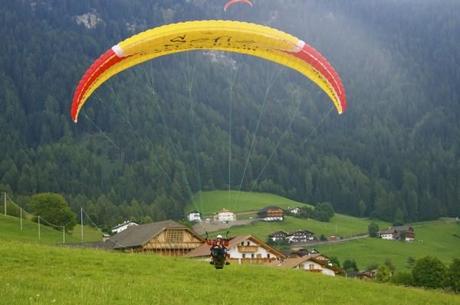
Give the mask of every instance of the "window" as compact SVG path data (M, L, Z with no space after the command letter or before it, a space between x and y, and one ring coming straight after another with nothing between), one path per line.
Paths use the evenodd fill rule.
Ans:
M183 230L179 229L168 229L166 232L166 242L175 243L182 242L183 240Z
M315 268L314 269L314 264L309 264L309 268L310 270L314 270Z
M244 246L244 241L242 241L241 244L241 246Z
M255 255L253 254L251 254L251 258L254 259L255 257Z
M270 253L267 253L267 258L270 258Z
M250 242L248 240L247 242L247 246L250 246Z
M246 258L246 254L243 253L242 256L243 260L244 259Z

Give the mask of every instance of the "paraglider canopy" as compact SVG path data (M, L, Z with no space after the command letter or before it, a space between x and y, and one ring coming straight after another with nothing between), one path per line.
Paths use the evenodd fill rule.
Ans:
M117 44L103 54L90 66L81 79L75 91L71 108L71 118L77 123L79 113L86 102L95 90L111 77L133 66L158 57L176 53L203 49L234 52L254 56L277 63L296 70L308 78L322 89L334 104L339 115L346 110L346 97L344 88L340 77L324 56L303 41L291 35L269 27L246 22L215 20L206 20L177 23L154 28L133 36Z
M231 0L227 2L224 6L224 11L227 11L227 9L237 3L244 3L251 6L252 7L253 7L253 3L249 0Z

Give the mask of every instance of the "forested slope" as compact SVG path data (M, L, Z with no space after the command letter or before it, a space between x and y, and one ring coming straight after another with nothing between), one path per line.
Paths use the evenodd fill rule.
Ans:
M74 208L84 206L99 224L111 225L124 217L181 218L184 206L198 190L225 189L271 192L309 203L330 201L337 211L359 216L374 216L390 221L412 221L460 214L460 135L459 106L460 21L454 12L460 8L458 1L445 1L440 5L434 1L327 1L255 1L255 7L236 6L226 14L221 10L225 1L166 1L27 0L3 3L0 12L0 105L0 187L15 194L17 201L24 202L29 194L47 191L63 193ZM327 57L341 75L347 90L349 109L343 116L336 115L325 95L297 72L261 60L234 54L197 52L165 57L126 72L112 79L91 98L77 126L72 123L68 113L73 90L84 71L97 56L123 38L151 27L176 21L213 18L240 19L269 25L291 33L313 45Z

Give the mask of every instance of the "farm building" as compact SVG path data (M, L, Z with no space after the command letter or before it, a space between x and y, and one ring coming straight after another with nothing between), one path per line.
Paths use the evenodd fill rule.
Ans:
M414 230L412 226L394 226L392 227L387 228L389 229L379 231L378 234L382 239L391 240L399 240L403 239L406 241L411 241L415 240L415 234Z
M294 232L286 236L286 240L290 243L304 243L315 240L314 239L314 233L310 231L306 230L301 230Z
M170 220L129 227L128 229L113 236L105 242L106 248L128 252L134 252L153 253L170 256L181 256L202 245L204 241L199 235L189 228L174 221Z
M222 210L217 213L214 217L214 221L223 222L225 223L230 222L236 221L236 214L224 208Z
M284 210L279 207L275 206L268 206L258 211L258 217L265 221L269 222L276 221L283 221L284 219Z

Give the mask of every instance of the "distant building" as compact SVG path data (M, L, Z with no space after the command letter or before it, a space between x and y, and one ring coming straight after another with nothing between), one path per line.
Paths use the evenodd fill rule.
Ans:
M237 236L230 239L228 248L229 260L239 264L262 264L271 263L275 261L280 261L286 258L284 254L268 245L264 242L251 235L247 235L245 236ZM185 256L188 257L206 260L210 260L210 245L204 244L189 253Z
M284 219L284 210L279 207L275 206L268 206L258 211L258 217L265 221L269 222L278 221L283 221Z
M411 241L415 240L415 234L414 230L412 226L407 225L405 226L397 226L389 227L388 229L379 231L378 234L380 238L388 240L400 240L404 238L405 241Z
M193 222L200 222L202 221L201 217L201 213L195 210L190 212L189 212L187 216L188 221Z
M278 231L271 233L268 238L273 242L276 242L285 241L287 236L288 236L288 233L283 231Z
M300 207L295 207L291 208L292 207L288 208L288 213L289 213L293 215L300 215L302 210L301 209Z
M290 243L306 243L315 239L314 237L314 233L310 231L306 230L300 230L295 232L294 232L286 236L286 240Z
M113 228L112 228L111 232L115 234L119 233L125 230L129 227L133 226L137 226L138 224L134 222L130 221L125 221L122 223L117 225Z
M227 222L231 222L236 221L236 214L224 208L222 210L215 215L214 220L217 221L226 223Z

